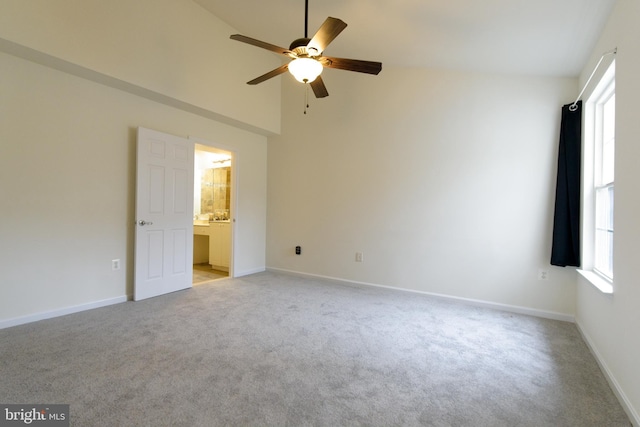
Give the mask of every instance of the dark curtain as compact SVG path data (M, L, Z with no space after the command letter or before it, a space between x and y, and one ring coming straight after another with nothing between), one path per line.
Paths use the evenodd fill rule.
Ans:
M573 112L570 104L562 106L562 117L560 134L554 219L552 252L551 257L551 264L558 266L580 266L580 189L581 163L581 139L582 117L582 101L578 101Z

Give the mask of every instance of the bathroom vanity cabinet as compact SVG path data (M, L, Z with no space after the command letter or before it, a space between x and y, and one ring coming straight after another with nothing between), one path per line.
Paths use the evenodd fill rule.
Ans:
M211 264L213 268L228 272L229 266L231 239L231 226L229 221L220 221L218 222L211 222L209 226L209 264Z

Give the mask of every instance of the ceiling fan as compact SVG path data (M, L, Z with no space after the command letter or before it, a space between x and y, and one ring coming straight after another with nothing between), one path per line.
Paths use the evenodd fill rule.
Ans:
M231 39L246 43L255 46L292 58L290 62L246 83L252 86L288 71L300 82L309 84L317 98L322 98L328 96L328 92L320 75L324 67L377 75L381 70L382 64L378 62L331 57L322 55L327 46L347 27L346 23L339 19L331 17L327 18L312 38L308 38L308 0L305 0L305 37L294 40L287 49L239 34L230 35Z

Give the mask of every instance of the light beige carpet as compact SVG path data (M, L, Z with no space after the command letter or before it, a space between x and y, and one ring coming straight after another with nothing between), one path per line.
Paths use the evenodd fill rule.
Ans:
M2 403L70 403L72 426L358 426L630 426L629 421L577 331L576 325L458 304L414 294L262 272L243 278L221 280L165 296L122 304L6 329L0 331L0 396Z

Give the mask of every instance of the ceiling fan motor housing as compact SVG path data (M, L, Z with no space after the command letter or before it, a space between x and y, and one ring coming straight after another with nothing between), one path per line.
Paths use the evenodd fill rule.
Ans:
M318 52L316 48L309 48L308 45L311 39L307 38L300 38L293 41L290 45L289 50L295 52L298 57L308 57L317 56L322 52Z

